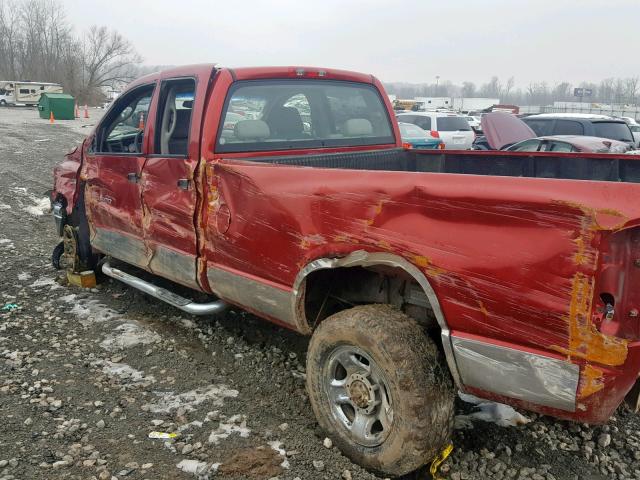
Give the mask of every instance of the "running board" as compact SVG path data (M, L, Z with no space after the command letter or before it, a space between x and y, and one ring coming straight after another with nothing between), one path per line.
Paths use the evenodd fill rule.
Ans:
M164 288L160 287L113 267L106 261L102 266L102 272L106 275L148 294L190 314L199 315L217 314L225 310L228 306L224 301L220 300L208 303L198 303L176 294Z

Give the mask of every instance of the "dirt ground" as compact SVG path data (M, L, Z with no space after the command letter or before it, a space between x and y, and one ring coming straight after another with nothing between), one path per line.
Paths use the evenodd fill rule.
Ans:
M230 311L217 318L195 318L115 282L106 281L89 291L63 285L49 261L52 250L57 242L45 192L52 187L52 167L88 132L101 113L92 109L88 120L50 122L38 119L36 110L0 108L0 369L0 479L269 479L373 479L378 478L353 464L328 442L318 429L304 389L306 338L269 324L241 311ZM591 427L521 412L531 422L507 428L481 421L458 418L453 453L442 468L441 477L453 479L640 479L640 418L622 406L607 425ZM459 401L458 414L470 413L473 407ZM432 478L427 470L411 478ZM165 434L178 434L173 438L148 438Z

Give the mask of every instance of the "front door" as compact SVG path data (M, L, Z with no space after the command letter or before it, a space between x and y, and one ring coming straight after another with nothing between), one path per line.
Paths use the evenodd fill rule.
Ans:
M195 289L200 289L197 271L198 249L196 227L197 190L194 180L199 157L200 120L202 116L207 87L212 72L211 68L194 69L193 75L167 78L162 79L149 154L143 169L143 179L141 183L143 206L145 212L144 233L145 246L150 255L149 270L156 274Z
M134 88L118 99L97 128L92 145L86 152L82 173L85 181L85 202L90 228L92 246L101 252L135 265L143 267L149 262L143 239L143 218L139 182L145 158L146 122L155 84L151 84Z

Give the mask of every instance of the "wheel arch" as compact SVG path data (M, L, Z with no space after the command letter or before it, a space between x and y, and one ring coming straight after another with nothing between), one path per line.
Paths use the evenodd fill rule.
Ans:
M462 387L453 351L448 324L441 307L437 294L428 279L418 267L402 257L391 253L383 252L368 252L364 250L356 250L343 257L327 257L315 259L303 267L299 272L294 282L292 294L292 316L295 320L297 329L303 334L311 334L315 326L308 319L306 313L306 305L307 281L312 274L325 270L342 269L357 267L388 267L402 271L415 281L423 291L434 314L440 333L440 339L451 374L457 386Z

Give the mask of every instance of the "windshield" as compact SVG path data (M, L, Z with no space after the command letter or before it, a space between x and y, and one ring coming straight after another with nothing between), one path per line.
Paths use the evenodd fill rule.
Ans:
M471 128L466 119L461 117L450 116L452 117L437 117L437 123L438 131L470 131Z
M595 136L599 137L612 139L627 142L632 142L633 138L630 130L627 124L622 122L594 122Z
M224 120L218 134L216 152L241 152L346 146L357 146L395 143L393 131L385 106L377 90L371 85L351 82L301 79L291 80L238 81L230 90L223 115Z

